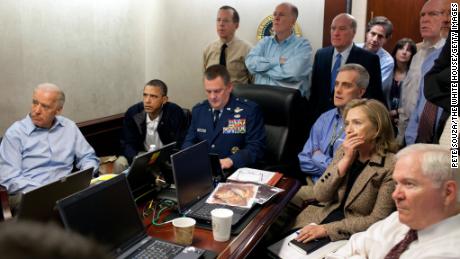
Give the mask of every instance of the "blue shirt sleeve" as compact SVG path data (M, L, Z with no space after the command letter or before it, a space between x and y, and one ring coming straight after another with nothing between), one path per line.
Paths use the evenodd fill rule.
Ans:
M275 80L288 82L299 81L311 74L312 66L311 64L312 48L310 44L306 39L300 38L292 39L293 43L289 45L289 49L284 49L282 53L279 51L275 51L272 41L276 41L270 37L266 37L255 46L246 57L246 65L252 74L264 74ZM283 64L280 63L280 57L286 58L286 62Z
M311 175L314 182L322 175L332 160L332 157L325 153L328 149L330 136L330 130L331 126L335 121L333 116L327 116L324 115L320 116L313 126L311 130L310 135L303 149L298 156L300 164L301 171L307 175Z
M0 145L0 184L6 188L9 193L13 193L27 186L39 187L39 182L35 181L30 177L21 176L22 160L21 140L16 130L15 131L16 126L14 126L8 130L2 140L2 142Z

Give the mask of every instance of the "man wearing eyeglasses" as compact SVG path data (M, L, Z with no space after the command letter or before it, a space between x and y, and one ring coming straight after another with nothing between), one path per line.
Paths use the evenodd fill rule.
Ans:
M336 108L330 110L324 113L317 119L310 132L310 136L298 156L301 170L307 178L308 185L302 186L292 201L295 205L300 206L306 200L314 198L313 191L313 185L321 176L327 167L331 162L336 149L342 144L345 136L342 117L342 113L345 107L351 100L361 98L366 91L370 78L369 74L365 68L358 64L349 63L342 66L339 71L335 81L334 92L334 104Z
M419 97L419 93L423 82L422 78L432 66L440 51L445 43L445 39L441 37L443 27L445 27L447 17L449 13L449 1L445 0L430 0L424 4L420 13L420 31L423 41L417 53L413 58L407 75L402 85L401 98L401 108L399 113L398 128L398 134L397 139L400 145L409 143L414 143L417 133L417 124L412 127L408 126L410 117L415 111ZM409 137L405 136L407 127ZM422 92L423 100L424 97Z
M236 85L241 84L247 84L251 82L251 76L245 64L245 58L251 49L251 45L245 41L235 37L235 33L239 26L239 14L233 7L227 6L223 6L218 9L216 24L216 28L219 39L213 42L206 47L203 54L204 71L211 65L219 64L226 67L230 75L232 84Z

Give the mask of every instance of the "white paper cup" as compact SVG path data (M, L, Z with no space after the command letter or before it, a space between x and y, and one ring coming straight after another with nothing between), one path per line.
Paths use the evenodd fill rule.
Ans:
M231 227L232 223L233 211L229 209L222 208L218 208L211 211L212 221L212 223L213 237L215 241L224 242L229 240L230 239Z
M174 228L175 242L179 244L186 245L192 245L194 230L196 222L193 218L185 217L181 217L173 220L172 224L173 224Z

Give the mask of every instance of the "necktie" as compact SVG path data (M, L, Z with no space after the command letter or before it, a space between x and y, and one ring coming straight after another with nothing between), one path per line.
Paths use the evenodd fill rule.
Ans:
M339 69L341 65L341 59L342 57L340 53L339 52L336 56L336 60L332 69L331 74L331 82L330 89L332 94L334 91L334 89L336 77L338 73Z
M427 100L420 118L418 130L417 134L416 143L432 143L433 141L435 124L437 111L437 106Z
M403 252L407 249L411 242L412 242L418 239L417 232L418 231L410 229L406 235L403 240L402 240L391 249L384 259L398 259Z
M221 48L221 50L219 62L220 65L226 66L226 58L225 51L227 47L227 44L223 44Z
M213 126L215 129L218 119L219 119L220 111L221 110L214 110L213 113Z

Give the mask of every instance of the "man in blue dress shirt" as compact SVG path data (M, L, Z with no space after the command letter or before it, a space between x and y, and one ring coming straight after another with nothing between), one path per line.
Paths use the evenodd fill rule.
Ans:
M273 30L276 35L263 38L250 52L246 58L246 66L251 74L255 74L255 84L272 85L298 89L302 95L308 98L310 94L310 79L312 68L312 63L311 59L312 53L312 49L309 41L304 38L296 36L293 30L298 14L298 8L289 3L282 3L276 7L273 16Z
M345 135L343 124L343 120L341 115L345 107L351 100L361 98L364 94L369 83L370 77L366 69L360 65L351 63L343 65L340 69L335 81L334 94L334 104L336 108L330 110L324 113L317 119L312 128L308 139L302 151L298 154L301 170L307 178L309 185L303 186L301 188L292 201L299 206L303 200L314 198L313 193L313 185L321 176L332 160L334 154L337 149L343 142Z
M255 103L245 99L236 98L232 93L233 86L230 80L229 74L225 67L221 65L214 65L207 68L204 74L204 88L208 99L193 107L192 112L192 120L183 144L183 148L188 147L203 140L207 140L209 145L209 152L219 154L222 169L237 169L242 167L254 165L263 158L265 146L265 132L262 113L259 108Z
M21 192L31 190L70 174L75 164L78 169L85 169L93 167L96 173L99 163L94 150L85 139L76 124L72 121L60 115L65 101L65 96L62 90L54 84L46 83L39 85L34 89L31 110L29 114L23 119L14 123L6 132L0 145L0 184L7 188L9 195L14 197Z
M390 104L389 99L393 76L394 62L393 57L383 47L387 41L392 36L393 26L391 21L387 17L381 16L376 16L369 21L367 25L366 39L365 43L357 44L357 46L361 47L375 54L379 57L380 62L382 85L382 90L387 103L388 108Z

